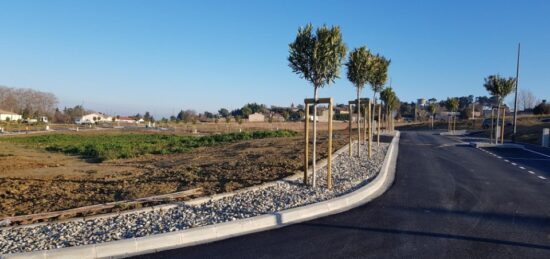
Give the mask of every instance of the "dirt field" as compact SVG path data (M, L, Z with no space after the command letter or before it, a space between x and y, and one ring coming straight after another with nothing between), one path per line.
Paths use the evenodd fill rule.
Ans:
M131 159L111 160L100 163L89 163L77 157L43 151L7 142L0 142L0 217L20 215L60 210L108 202L151 196L202 187L205 195L233 190L282 178L303 169L303 134L296 137L259 139L209 147L201 147L185 153L165 155L148 155ZM333 146L335 150L345 145L348 140L347 130L335 131ZM327 139L326 132L320 131L318 154L319 159L326 157L326 149ZM94 133L79 133L85 135Z

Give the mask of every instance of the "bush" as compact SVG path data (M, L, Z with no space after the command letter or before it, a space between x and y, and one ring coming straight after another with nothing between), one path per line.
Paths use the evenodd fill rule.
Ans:
M536 115L546 115L550 114L550 104L545 103L547 102L543 102L539 104L533 109L533 113Z

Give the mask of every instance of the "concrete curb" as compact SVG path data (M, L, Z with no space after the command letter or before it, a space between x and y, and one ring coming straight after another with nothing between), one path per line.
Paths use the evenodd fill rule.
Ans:
M400 132L397 131L388 149L379 173L374 180L357 190L334 199L264 215L217 224L177 231L137 238L80 246L32 252L4 255L0 258L121 258L130 256L195 245L266 230L278 228L289 225L346 211L369 202L382 194L392 185L395 175L397 157Z
M482 142L469 142L470 146L477 148L491 147L502 148L519 148L524 149L524 147L523 145L508 143L501 144L497 144Z
M463 136L467 134L467 130L457 130L453 132L441 132L440 135L445 136Z

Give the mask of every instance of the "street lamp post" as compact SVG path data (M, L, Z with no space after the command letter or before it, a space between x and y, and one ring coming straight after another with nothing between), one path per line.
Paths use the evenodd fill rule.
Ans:
M515 142L516 140L517 119L517 114L518 98L517 100L518 92L519 72L520 51L520 43L518 43L517 63L516 72L516 81L515 92L514 107L513 124L513 128L512 141Z

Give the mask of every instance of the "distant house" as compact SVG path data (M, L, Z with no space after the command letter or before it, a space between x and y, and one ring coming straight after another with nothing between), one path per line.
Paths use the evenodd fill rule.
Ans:
M435 114L435 120L446 120L450 117L448 116L460 116L460 112L453 112L445 111L441 111Z
M324 108L322 108L318 111L317 118L317 122L328 122L329 120L328 113L329 113L328 109ZM310 121L313 121L313 115L310 115ZM333 115L334 117L334 112Z
M115 122L126 123L135 123L137 122L134 118L130 117L117 117L116 119L115 117Z
M251 122L264 122L265 120L265 115L264 115L260 113L253 113L255 114L250 114L248 117L248 121Z
M272 121L275 122L284 122L285 120L283 116L281 114L275 113L276 114L272 114L271 117Z
M115 118L115 122L124 123L135 123L137 124L142 123L145 121L141 118L137 119L134 117L117 117L119 118Z
M100 122L112 122L112 117L110 116L108 116L102 113L92 113L85 115L76 119L75 122L77 124L92 124Z
M23 116L16 113L8 111L2 110L0 110L0 121L14 121L21 120Z

